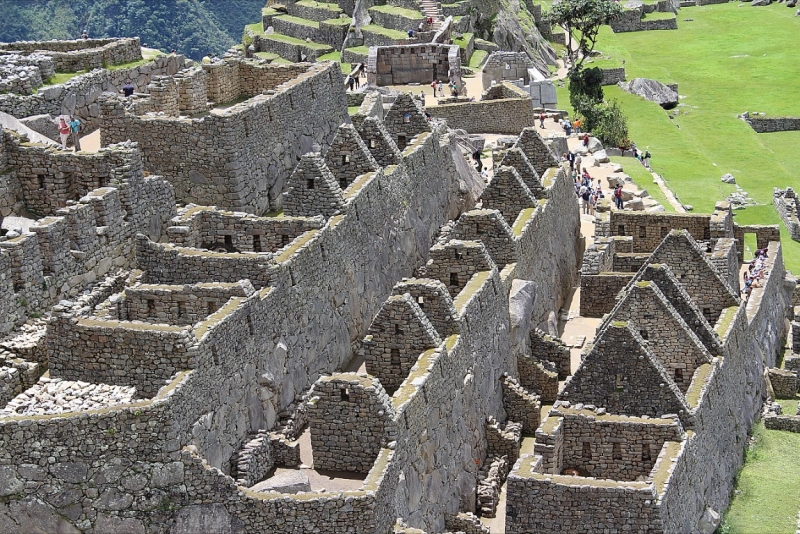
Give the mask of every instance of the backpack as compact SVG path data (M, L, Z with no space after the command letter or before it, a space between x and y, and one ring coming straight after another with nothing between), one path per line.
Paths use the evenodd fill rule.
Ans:
M622 192L621 188L619 188L615 190L614 195L617 198L621 198L622 196Z
M645 159L649 159L651 156L649 152L650 151L646 151L644 157Z

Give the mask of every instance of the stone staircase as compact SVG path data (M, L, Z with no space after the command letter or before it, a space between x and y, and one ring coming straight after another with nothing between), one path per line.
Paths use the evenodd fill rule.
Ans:
M420 0L420 10L426 18L432 18L433 20L432 31L438 31L444 18L440 0Z

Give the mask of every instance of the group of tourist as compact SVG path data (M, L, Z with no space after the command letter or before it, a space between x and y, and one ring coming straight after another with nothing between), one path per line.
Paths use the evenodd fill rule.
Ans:
M355 89L360 88L360 79L366 77L366 74L364 64L361 64L359 68L352 74L347 76L346 81L346 86L351 92Z
M585 168L582 173L580 173L576 170L572 170L573 181L575 192L579 200L583 214L594 215L599 198L605 198L602 192L600 178L595 186L591 177Z
M580 135L581 133L581 122L580 118L576 118L573 122L568 117L561 120L561 125L565 132L568 138L573 134ZM540 127L544 127L543 124L543 119L540 119ZM587 143L588 145L588 134L586 134Z
M449 81L447 86L451 93L451 97L463 96L467 96L467 92L466 85L459 91L458 84L454 81ZM437 89L438 91L438 96L445 97L444 85L441 80L435 80L431 83L431 87L433 90L433 96L437 98Z
M67 150L67 144L70 139L76 152L81 150L79 134L80 128L82 124L80 120L73 116L66 117L62 115L57 118L56 122L63 150Z
M754 287L760 287L760 282L767 273L766 270L766 265L767 253L766 249L757 249L754 258L750 263L747 270L744 274L744 284L743 291L745 298L749 297L751 292Z
M420 22L418 26L417 32L421 32L432 29L433 23L433 17L429 17L424 21ZM408 38L414 38L415 34L415 30L409 28L408 33Z

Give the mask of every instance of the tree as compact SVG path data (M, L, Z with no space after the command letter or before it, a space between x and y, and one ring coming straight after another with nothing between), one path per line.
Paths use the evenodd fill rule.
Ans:
M580 71L584 61L594 49L600 27L622 13L622 7L617 3L610 0L564 0L554 4L550 11L546 14L545 19L548 23L563 27L567 35L567 56L570 63L570 70Z

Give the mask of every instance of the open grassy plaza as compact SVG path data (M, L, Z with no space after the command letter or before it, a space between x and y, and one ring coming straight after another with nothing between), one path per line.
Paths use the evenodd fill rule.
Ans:
M613 67L625 65L628 80L638 77L651 78L667 84L679 84L680 105L667 112L656 104L612 86L605 87L606 98L618 100L628 116L631 137L641 149L649 147L654 171L661 175L683 204L693 206L695 212L711 212L715 202L725 199L737 187L720 182L720 177L726 173L734 174L737 184L759 204L736 212L737 221L743 224L776 224L780 222L772 203L773 187L797 186L797 170L800 166L800 132L757 134L737 116L745 112L762 112L772 116L800 116L800 103L797 98L800 76L796 63L796 41L800 31L800 19L782 3L754 9L750 4L728 3L681 9L678 14L678 31L648 31L614 34L608 26L602 28L597 48L603 55L588 66ZM784 259L789 270L800 274L800 244L791 240L786 229L782 228ZM568 92L564 89L559 92L559 103L568 104Z

